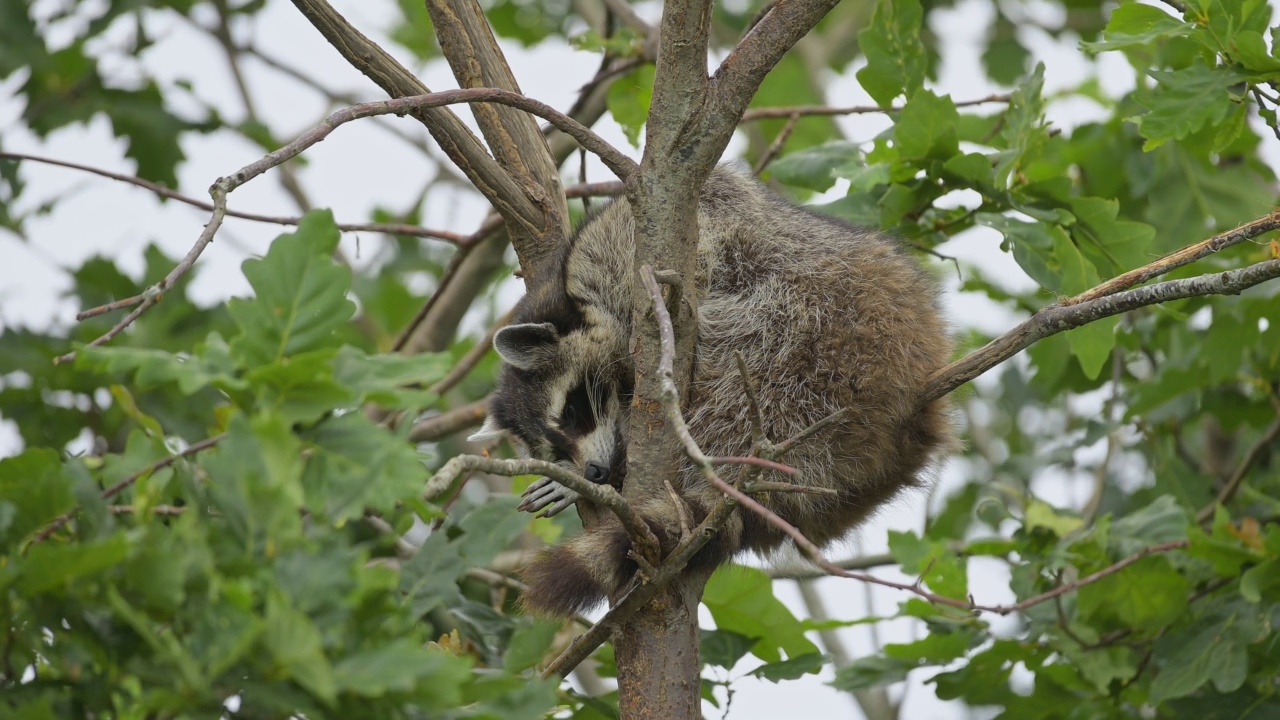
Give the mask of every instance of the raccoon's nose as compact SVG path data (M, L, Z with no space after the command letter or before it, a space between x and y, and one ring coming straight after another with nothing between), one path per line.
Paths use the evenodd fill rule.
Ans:
M601 484L607 481L609 474L609 469L604 465L589 461L586 465L585 476L588 481L598 484Z

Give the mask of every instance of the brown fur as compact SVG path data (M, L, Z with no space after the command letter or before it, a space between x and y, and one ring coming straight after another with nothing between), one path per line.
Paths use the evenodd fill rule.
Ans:
M697 276L699 331L695 372L685 414L694 437L708 455L750 455L750 418L733 351L742 352L756 388L768 437L779 443L840 408L850 409L844 420L793 450L784 461L801 471L800 483L836 490L836 495L772 493L761 501L817 544L838 540L904 488L917 486L941 450L953 443L944 401L915 411L916 400L928 376L947 361L951 348L932 281L891 237L809 212L777 197L750 178L722 167L714 172L701 193ZM559 278L536 289L519 305L515 325L501 331L495 343L506 362L482 437L512 432L535 454L583 472L590 462L607 468L609 484L625 483L625 429L633 367L628 350L634 245L629 205L620 199L586 222L566 252ZM617 591L634 573L626 534L611 516L532 561L526 569L526 605L539 612L559 614L583 610ZM719 538L698 556L702 564L722 564L743 548L765 553L782 545L786 536L757 516L739 509ZM689 464L680 472L680 490L699 521L719 498ZM669 498L637 510L673 546L680 529ZM577 495L561 490L536 509ZM731 481L740 468L724 468L723 476ZM589 419L580 412L591 394Z

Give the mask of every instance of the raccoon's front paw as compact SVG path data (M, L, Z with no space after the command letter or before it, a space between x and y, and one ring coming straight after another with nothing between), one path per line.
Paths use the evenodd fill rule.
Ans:
M572 490L549 478L542 478L529 486L522 495L523 500L516 510L534 513L540 513L537 517L549 517L554 516L575 503L581 497L576 491Z

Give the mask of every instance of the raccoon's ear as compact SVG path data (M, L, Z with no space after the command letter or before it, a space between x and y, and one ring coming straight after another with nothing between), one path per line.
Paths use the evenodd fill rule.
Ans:
M504 327L497 332L494 338L494 346L498 354L506 363L523 370L530 370L545 364L551 360L560 339L552 323L526 323Z
M478 431L468 437L468 441L480 443L498 440L506 437L510 433L498 425L492 416L489 416Z

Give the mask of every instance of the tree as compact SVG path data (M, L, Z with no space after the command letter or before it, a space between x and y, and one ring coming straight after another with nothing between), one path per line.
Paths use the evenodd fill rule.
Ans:
M0 218L12 242L49 250L41 218L74 211L74 197L33 198L25 183L51 163L138 186L209 213L185 258L148 248L140 277L124 272L121 258L93 257L69 271L78 323L5 327L0 407L20 437L0 464L0 586L6 636L0 647L0 702L11 717L544 717L697 717L704 701L728 707L734 667L777 684L827 670L870 718L897 717L902 701L886 690L915 671L941 700L1000 708L1008 718L1268 717L1280 711L1280 485L1273 459L1280 434L1280 323L1274 175L1280 66L1266 2L968 4L965 12L994 12L981 55L989 80L1011 90L954 99L936 85L950 4L899 0L714 4L673 0L660 10L623 3L435 0L392 7L391 40L421 63L443 56L462 90L435 91L322 0L295 0L291 10L390 98L360 103L306 59L254 32L277 6L263 3L118 2L66 8L0 3L0 73L24 109L16 127L48 144L47 155L0 149ZM739 565L702 578L681 571L704 531L661 558L636 530L637 551L655 567L602 618L563 625L520 615L512 557L575 528L514 513L513 494L549 467L534 461L473 455L459 432L479 423L496 362L486 348L499 325L505 247L514 246L524 281L537 283L588 197L625 193L636 211L641 264L688 278L696 191L737 131L756 173L799 200L828 192L818 210L897 233L965 293L986 298L1017 319L999 333L964 326L960 356L929 381L929 397L952 394L968 441L921 530L891 530L887 553L831 562L807 547L813 569L794 571L812 618L803 622L776 598L767 572ZM407 206L353 225L311 205L300 171L318 141L406 114L419 126L381 124L440 168ZM695 344L687 316L668 317L651 274L633 283L642 405L634 424L679 427L675 388L687 378ZM544 48L565 37L600 56L600 68L565 113L522 93L496 38ZM227 59L245 115L202 102L201 88L147 64L165 24L190 25ZM188 282L229 239L223 222L235 217L293 227L242 264L246 290L224 304L193 301ZM255 63L325 97L332 113L303 133L268 123L244 77ZM189 143L231 133L258 146L254 159L223 170L205 203L176 188ZM597 493L622 518L693 447L668 431L628 448L634 470L622 495ZM1090 79L1045 92L1047 65L1032 63L1027 45L1042 37L1081 42L1081 63L1134 77L1128 90ZM118 174L57 157L63 129L105 121L122 141L133 171ZM425 228L421 209L458 182L478 187L494 213L470 233ZM828 618L812 578L888 588L890 614ZM914 622L920 637L849 658L838 630L897 619ZM274 175L304 215L254 215L233 209L239 187L260 185ZM1031 283L1010 283L995 272L995 253L964 263L949 257L994 236ZM568 182L561 167L580 146L622 182ZM827 96L827 76L854 77L872 102L851 108ZM607 112L642 149L639 162L591 130ZM1088 100L1096 119L1063 129L1055 116L1068 100ZM884 116L880 134L863 141L836 118ZM371 257L340 243L354 235L378 238ZM488 333L458 333L469 310L483 317ZM482 142L450 107L470 103ZM595 672L618 677L617 697L590 680ZM906 581L867 571L897 565ZM699 601L716 629L698 628ZM578 689L558 679L580 667ZM705 522L712 533L728 501Z

